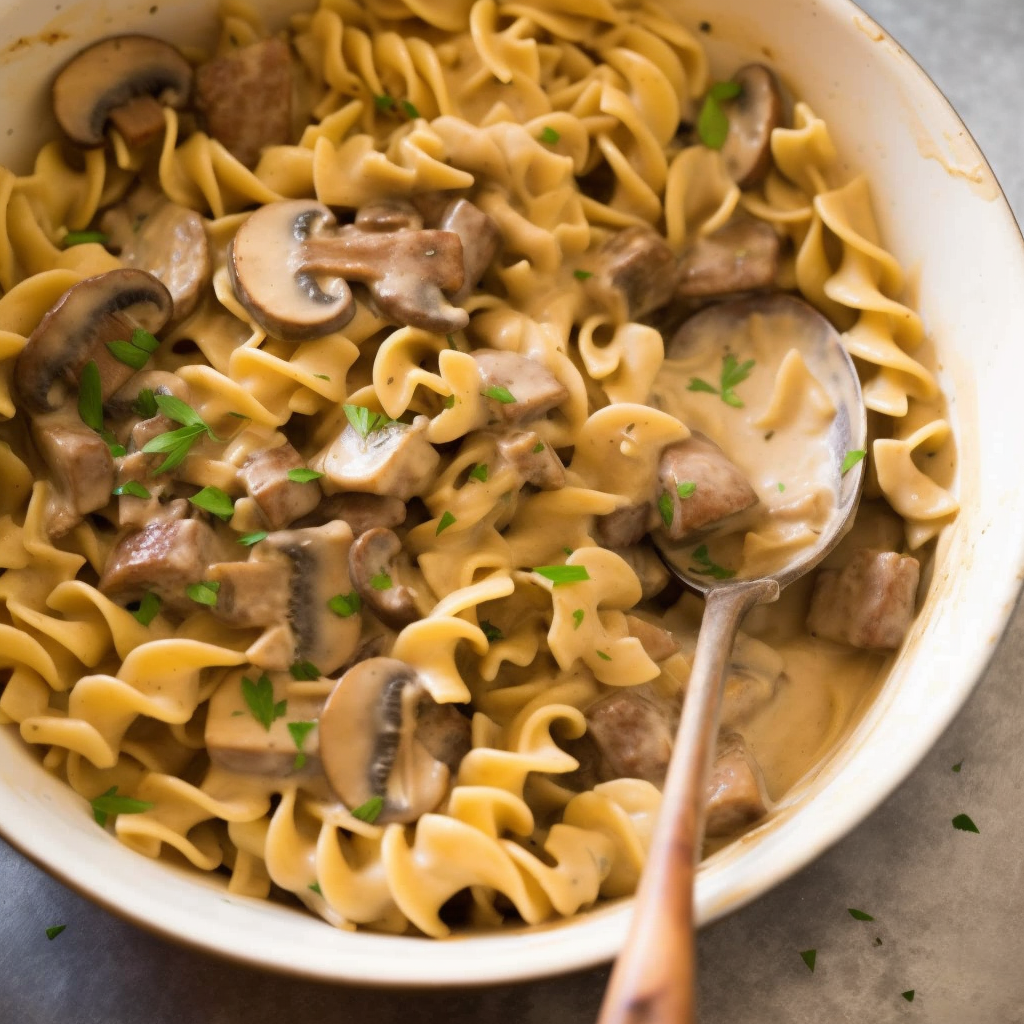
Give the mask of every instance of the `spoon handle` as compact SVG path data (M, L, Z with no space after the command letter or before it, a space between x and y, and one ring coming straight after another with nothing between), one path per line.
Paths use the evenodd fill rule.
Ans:
M742 618L752 606L777 600L779 588L775 580L763 580L712 589L708 594L681 719L664 788L661 808L636 900L633 917L625 947L616 961L597 1024L693 1024L696 1019L695 996L695 932L693 918L693 884L703 840L705 792L720 709L723 677Z

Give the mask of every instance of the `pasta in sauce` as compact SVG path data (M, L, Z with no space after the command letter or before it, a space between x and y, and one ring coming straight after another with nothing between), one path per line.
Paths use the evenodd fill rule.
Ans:
M950 435L919 316L903 302L904 272L880 244L864 177L844 178L825 123L802 101L784 113L774 73L750 65L717 91L698 35L648 2L326 0L274 38L245 6L226 5L216 51L187 60L134 36L92 52L54 97L68 142L48 142L24 177L0 168L0 723L13 725L131 849L227 873L230 892L261 897L285 891L336 926L445 936L453 925L535 924L634 891L700 623L701 601L674 590L645 537L658 529L680 532L712 574L795 542L786 522L811 531L825 493L814 479L816 433L829 414L806 367L773 365L761 349L666 360L666 341L701 308L745 292L792 293L830 319L859 363L872 422L868 492L852 532L818 575L749 617L730 666L710 814L709 851L757 822L850 728L914 612L918 554L955 515ZM707 146L701 107L737 128L756 100L769 109L755 160L734 139ZM805 482L777 480L771 451L797 429L811 469ZM142 96L136 75L158 65L161 94ZM121 60L133 65L119 93L107 80Z

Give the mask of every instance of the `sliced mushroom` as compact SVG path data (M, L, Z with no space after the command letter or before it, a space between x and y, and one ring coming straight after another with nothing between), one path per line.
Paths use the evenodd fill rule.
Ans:
M493 219L468 200L459 198L445 211L439 226L441 230L453 232L458 235L462 242L464 279L463 284L452 296L454 302L461 303L472 293L495 258L501 242L500 230Z
M634 546L640 542L651 527L654 507L652 502L643 502L635 505L629 505L610 513L595 518L593 529L594 539L602 546L615 549Z
M663 238L651 228L635 226L623 229L610 237L597 252L592 273L585 284L588 294L610 311L619 322L636 320L668 303L675 293L678 277L676 256Z
M349 570L353 585L367 607L386 625L399 629L421 617L416 601L416 592L401 582L402 573L399 561L402 550L401 540L389 529L373 528L356 539L349 550Z
M239 229L229 251L229 269L236 296L262 328L278 337L296 340L318 337L345 326L356 311L348 281L364 283L382 313L397 322L444 334L463 329L468 323L468 313L451 305L443 291L455 292L463 285L462 244L458 236L450 231L401 229L390 231L369 230L353 225L337 229L335 217L326 206L309 200L288 200L260 207Z
M202 219L195 211L168 201L144 219L121 250L121 259L129 266L149 272L166 286L173 300L172 320L180 321L194 311L201 293L211 279L212 270L208 243Z
M80 523L85 515L103 508L110 502L116 474L115 463L107 443L92 429L60 413L34 418L32 432L36 446L48 469L51 487L46 510L46 530L53 539L63 536Z
M286 442L277 447L254 452L240 468L239 475L249 495L255 502L271 530L279 530L312 511L319 504L322 494L317 481L295 482L288 478L288 471L305 468L305 461L290 443Z
M748 217L741 217L733 220L712 234L699 237L684 250L679 262L677 296L688 299L716 297L769 288L775 284L779 269L780 253L780 239L770 224Z
M107 412L115 419L127 418L136 414L135 408L143 390L152 391L154 395L171 395L187 403L191 403L191 392L186 382L175 373L157 370L137 372L131 379L109 398L106 403Z
M357 211L354 222L357 227L367 231L386 232L404 229L421 230L424 225L422 216L411 203L396 199L365 205Z
M203 580L216 550L216 538L211 528L199 520L171 520L163 519L148 525L139 532L127 535L111 551L98 585L99 590L112 599L125 603L141 600L147 592L154 592L167 607L185 615L200 608L187 595L186 588Z
M767 175L772 163L771 144L771 133L783 124L783 102L780 88L774 73L764 65L752 64L740 69L732 78L740 87L740 92L736 99L723 103L729 122L729 130L721 151L727 171L742 190L757 186Z
M545 490L558 490L565 486L566 478L565 466L549 443L543 441L535 431L525 430L499 437L496 447L501 458L513 467L524 482Z
M723 687L720 723L722 730L730 730L742 725L755 713L773 698L783 678L785 665L783 657L771 646L740 631L737 637L725 675Z
M842 570L824 569L818 573L807 619L807 628L811 634L860 648L878 650L895 649L899 647L914 618L917 590L920 578L920 565L916 558L889 551L862 549L855 554Z
M623 547L612 547L611 550L625 560L639 580L642 591L642 600L651 600L659 595L669 583L670 577L669 571L653 549L646 545L637 544Z
M635 615L625 615L628 633L639 640L645 651L652 661L659 662L665 660L680 650L680 644L670 632Z
M295 525L299 527L320 525L335 520L341 520L349 524L355 538L376 527L389 529L404 523L407 515L407 508L404 502L395 497L358 493L340 493L324 498L312 512L298 520Z
M705 832L708 837L713 838L733 835L757 821L767 813L770 804L760 768L740 735L734 733L725 735L720 740L707 789L706 819Z
M103 40L81 51L66 64L54 81L52 95L54 115L66 135L76 144L87 147L102 146L107 121L112 121L130 146L138 146L164 134L163 104L179 110L188 104L192 83L192 69L188 62L175 47L163 41L142 35L122 35Z
M333 441L309 460L310 467L324 474L320 482L325 493L330 494L340 491L349 491L391 496L404 501L423 493L433 480L441 458L425 436L429 420L426 416L417 416L411 425L394 422L370 431L364 438L349 423Z
M600 753L599 773L602 779L631 778L642 779L660 787L664 780L672 750L673 734L668 709L654 699L650 693L635 687L610 694L588 707L585 712L588 730Z
M136 371L118 360L107 350L107 341L129 340L134 328L139 327L155 334L169 321L173 302L165 286L150 274L134 269L120 269L83 280L69 288L43 317L27 340L15 365L14 380L23 408L34 414L54 411L64 405L77 390L82 368L93 359L99 370L104 401L124 384Z
M292 568L285 560L259 561L251 559L247 561L219 563L210 566L207 578L219 585L214 613L222 621L237 628L257 628L270 627L288 621L291 597L291 580ZM289 665L298 659L286 656L285 660Z
M491 409L501 421L512 423L522 423L541 417L569 397L568 389L544 366L536 360L513 352L489 349L478 349L471 354L478 366L481 380L481 391L485 393L492 388L509 393L500 397L489 394Z
M342 676L327 701L319 721L321 759L329 784L342 801L352 810L377 797L384 801L377 823L410 822L435 809L445 797L451 776L467 746L468 723L460 714L441 716L413 666L393 658L371 658L357 664ZM432 754L430 748L440 751L442 758Z
M244 47L201 65L196 71L196 106L203 116L208 132L246 167L254 168L264 147L287 144L291 138L291 115L292 81L290 53L287 43L277 38L270 38Z
M703 435L695 432L686 440L669 446L663 450L659 464L658 478L662 494L669 495L673 515L665 532L674 540L687 540L710 528L715 527L757 504L759 499L744 475L725 455L719 447Z

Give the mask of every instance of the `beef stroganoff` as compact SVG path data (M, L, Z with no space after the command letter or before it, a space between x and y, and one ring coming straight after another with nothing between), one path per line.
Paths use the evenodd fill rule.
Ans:
M336 926L428 934L567 916L636 888L684 695L702 603L672 584L649 538L685 544L697 570L721 579L807 542L831 508L833 482L820 478L829 409L811 372L764 331L782 314L795 326L828 317L859 364L872 426L867 493L852 531L814 577L750 616L731 659L709 801L709 850L758 823L849 729L911 623L930 542L955 515L950 434L919 317L903 302L904 272L880 244L865 179L843 173L825 124L759 63L711 73L697 27L673 20L655 3L331 1L272 36L244 5L224 6L220 39L200 55L140 35L101 40L58 71L52 99L60 131L24 177L0 169L5 231L0 237L0 717L84 798L83 808L133 850L225 873L232 893L295 898ZM780 480L772 461L783 444L804 454L801 479ZM707 324L739 323L728 339Z

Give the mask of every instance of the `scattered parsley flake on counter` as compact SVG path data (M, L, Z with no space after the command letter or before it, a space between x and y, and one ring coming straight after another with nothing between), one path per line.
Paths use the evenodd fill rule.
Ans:
M186 595L193 601L199 604L214 607L217 603L217 595L220 589L220 581L200 581L186 587Z
M382 797L378 796L374 796L361 805L350 812L352 816L367 823L372 824L376 821L383 809L384 801Z
M435 532L435 536L439 535L445 530L451 526L457 521L455 516L449 511L445 511L439 521Z
M484 634L489 643L499 641L504 639L504 635L501 629L497 627L487 620L481 620L480 625L480 629Z
M584 609L581 608L573 610L572 615L574 623L574 630L578 629L581 625L584 619L585 615Z
M374 96L374 102L377 109L381 111L385 111L393 109L395 105L395 102L393 98L385 94L383 94Z
M241 687L244 700L254 718L269 732L272 724L276 719L284 716L287 711L287 700L282 700L275 703L273 685L269 677L264 672L255 683L247 677L243 677L241 681Z
M129 480L113 489L112 494L115 496L130 496L148 500L152 495L139 481Z
M290 673L295 681L314 681L320 679L322 674L318 667L308 660L299 660L290 666Z
M309 734L318 724L314 721L301 721L297 722L290 722L286 725L298 751L293 763L294 770L298 770L305 766L307 758L302 749L305 741Z
M661 518L666 528L670 528L672 524L674 516L674 509L671 495L667 492L663 492L659 498L657 504Z
M858 909L848 908L848 912L855 920L862 921L874 921L874 917Z
M532 571L549 580L555 587L590 580L591 578L585 566L567 565L549 565L545 566L533 567Z
M142 625L148 627L156 616L160 611L162 603L160 597L151 591L147 591L142 598L138 609L132 612L135 619Z
M958 830L980 834L980 831L971 818L966 814L960 814L952 819L953 826Z
M955 773L960 773L962 768L963 760L953 765L951 770Z
M78 409L80 417L85 424L96 432L103 432L102 390L98 366L94 360L90 360L83 367L80 378L78 400Z
M301 468L293 468L287 472L287 479L292 482L297 483L308 483L314 481L323 477L324 473L303 467Z
M51 941L63 932L67 926L62 924L48 927L45 930L46 938Z
M157 415L158 409L153 390L149 388L145 388L140 390L135 400L132 404L132 411L141 417L145 419L151 418Z
M518 402L515 396L505 387L498 385L494 385L488 387L481 392L482 396L497 401L502 404L513 404Z
M727 81L715 83L709 89L699 114L697 126L698 135L702 143L710 149L719 150L724 146L729 130L729 118L720 103L737 98L742 90L738 82Z
M335 614L342 618L350 617L360 611L362 606L361 596L354 590L346 594L339 594L329 599L327 603L330 610Z
M611 656L600 650L596 651L597 656L603 660L608 661L612 661Z
M908 1002L913 1002L915 995L915 990L908 990L901 993L902 998L903 998Z
M883 945L882 939L880 937L876 937L873 944L877 947Z
M841 468L841 474L844 475L866 457L866 450L849 450L846 454L843 460Z
M694 550L692 557L700 568L691 570L700 575L707 575L719 580L731 579L736 576L736 571L722 567L711 560L706 543L701 545Z
M573 273L574 278L581 281L585 281L593 276L593 272L581 269L576 269Z
M364 439L371 433L395 422L384 413L376 413L364 407L351 404L343 404L343 410L349 423L358 434Z
M68 231L61 240L61 246L65 249L82 244L93 243L104 245L109 241L109 236L103 232L97 231L82 230L80 231Z
M224 521L230 520L234 513L234 504L230 496L222 490L213 486L206 486L188 499L190 503L199 508L209 512Z
M250 547L266 539L269 535L268 531L257 531L238 538L237 543L247 547Z
M546 144L555 144L559 142L561 137L560 133L554 128L546 125L541 132L539 137L540 141Z
M532 452L534 454L538 454L544 451L545 447L544 442L539 442L533 447Z
M481 482L486 482L488 479L488 474L489 472L487 464L476 464L469 473L469 479L475 480Z
M697 488L697 484L692 481L684 481L686 482L677 483L676 491L680 499L687 499L693 496Z
M813 973L815 969L816 957L816 949L801 951L800 956L810 971Z
M319 883L316 882L309 884L308 888L318 895L323 896L322 891Z
M105 826L109 815L130 814L138 814L152 809L154 803L117 795L117 786L115 785L102 794L91 801L91 805L95 819L99 825Z
M393 582L390 576L385 571L381 570L371 578L370 583L372 588L379 591L387 590L392 588Z

